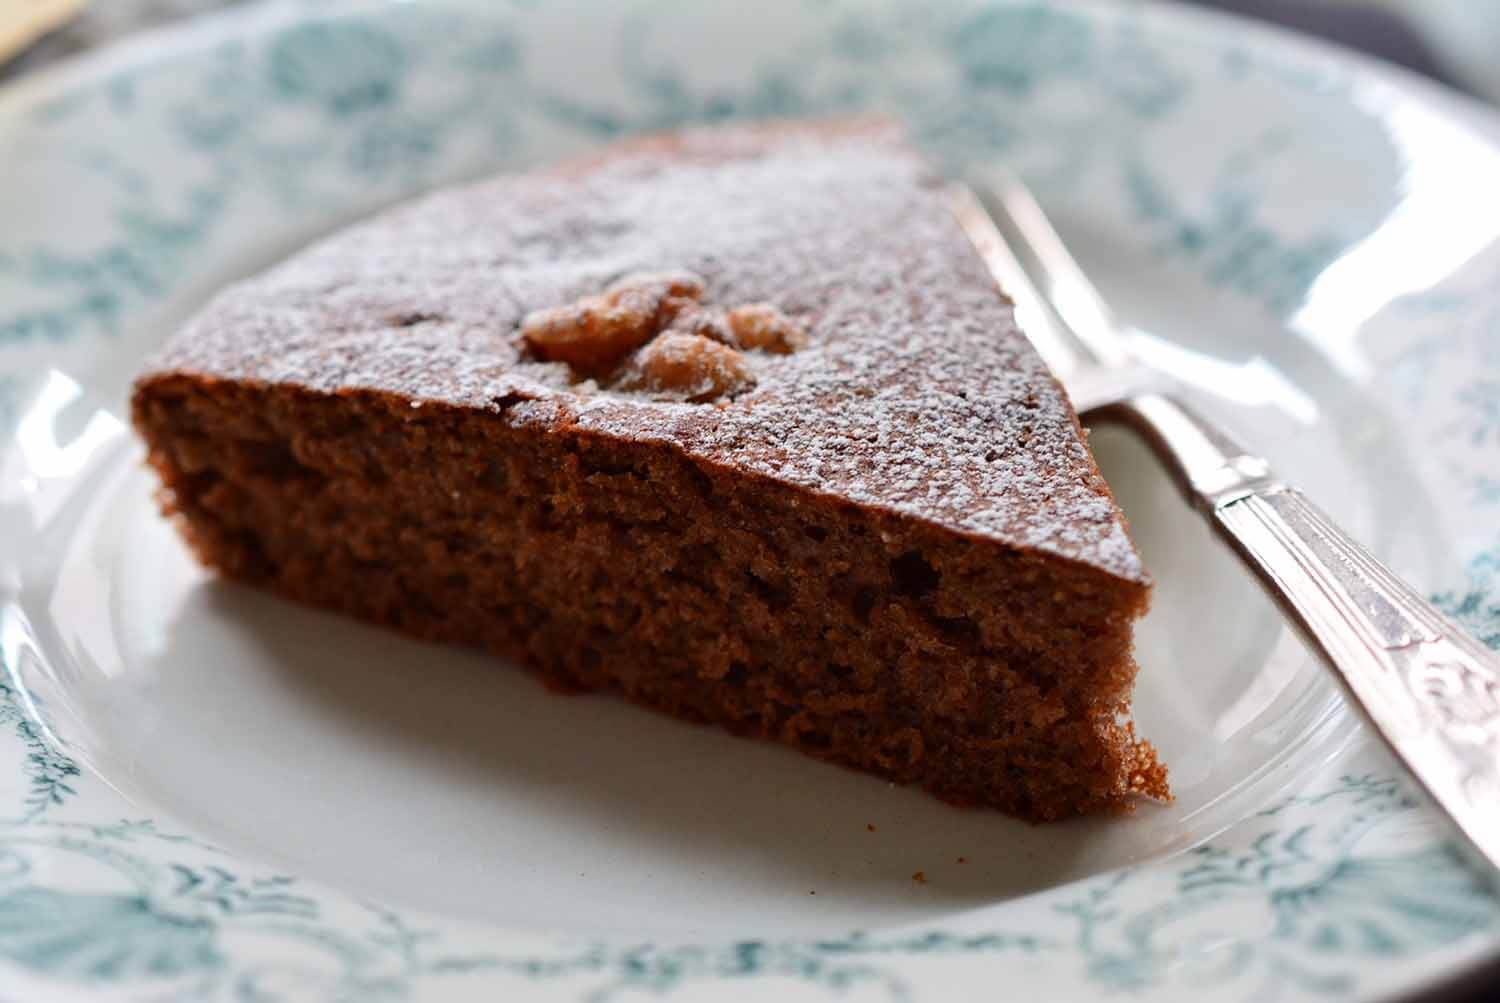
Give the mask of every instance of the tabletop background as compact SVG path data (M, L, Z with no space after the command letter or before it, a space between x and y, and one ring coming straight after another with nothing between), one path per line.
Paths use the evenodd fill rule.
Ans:
M1256 17L1344 44L1406 67L1487 100L1500 102L1500 62L1491 55L1500 50L1500 2L1489 0L1143 0L1162 3L1180 2ZM27 0L0 0L0 83L72 55L139 30L219 8L273 0ZM8 56L4 50L7 22L13 27L35 18L39 29L80 6L83 10Z

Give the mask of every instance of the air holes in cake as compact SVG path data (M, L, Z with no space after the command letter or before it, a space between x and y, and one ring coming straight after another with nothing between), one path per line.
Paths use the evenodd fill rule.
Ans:
M578 452L586 479L602 483L612 478L632 478L639 481L650 481L650 469L641 462L623 458L615 459L606 453L597 455L592 452Z
M745 663L736 661L732 663L722 678L724 684L736 688L741 688L746 685L750 677L750 669Z
M805 748L824 749L831 747L832 743L831 737L821 731L813 730L799 730L797 734L797 743Z
M722 556L713 544L692 544L681 549L668 573L669 577L677 581L691 584L709 593L715 593L713 570L722 563Z
M917 551L910 551L890 561L890 569L894 590L900 595L912 598L920 598L936 591L942 576Z
M996 462L1002 455L998 450L988 450L985 455L985 461L989 463Z
M382 487L389 483L390 476L386 469L379 460L373 457L366 457L360 467L360 472L368 484L372 487Z
M684 472L687 478L692 481L701 496L705 499L710 499L714 494L714 483L711 477L699 467L695 465L685 467Z
M789 591L782 585L765 581L752 572L746 572L745 577L751 591L764 602L770 610L777 611L785 609L791 605L791 596Z
M510 483L511 477L508 463L502 460L490 460L486 462L485 469L480 480L481 486L504 491Z
M278 441L258 441L243 443L244 462L255 474L283 481L293 480L320 481L325 479L320 472L299 462L289 445Z
M826 666L827 673L837 679L843 680L847 679L854 674L854 667L839 663L828 663Z
M865 586L855 590L850 603L852 611L861 622L868 623L878 598L878 593L873 587Z
M827 539L828 534L827 530L821 527L809 525L803 528L804 535L816 542L822 542Z
M978 647L982 640L981 632L977 624L968 617L944 617L933 615L930 620L947 642L956 647Z
M525 516L525 520L530 528L540 532L550 532L558 528L558 522L555 517L555 504L550 500L544 499L539 501L535 508Z
M410 581L404 577L398 577L397 584L400 600L393 610L393 615L399 616L411 623L421 623L425 621L442 621L446 616L446 611L435 605L420 582ZM378 567L381 562L363 562Z
M490 402L496 409L502 415L514 406L534 398L524 394L511 392L490 399Z
M921 733L914 728L904 728L880 743L876 756L877 763L887 769L899 769L911 767L922 759L925 749Z
M275 577L279 569L278 563L273 560L260 541L254 534L247 531L239 531L225 534L235 542L231 545L233 556L230 562L230 570L251 581L264 581Z
M679 553L675 566L680 570L699 571L721 562L722 558L716 546L710 543L699 543L686 546Z
M831 736L818 727L818 722L806 712L800 712L788 719L783 726L783 733L796 744L804 748L827 749L832 745Z
M644 615L643 607L633 604L626 604L617 615L616 625L619 631L625 631L634 628L641 620Z
M440 322L447 319L444 314L433 311L403 311L392 315L388 318L388 322L392 327L405 328L414 327L422 324Z

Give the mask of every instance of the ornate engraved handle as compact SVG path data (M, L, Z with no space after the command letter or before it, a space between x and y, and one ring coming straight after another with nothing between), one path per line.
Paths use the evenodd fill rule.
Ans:
M1491 881L1500 875L1500 659L1451 623L1302 496L1274 478L1267 463L1170 397L1146 391L1116 321L1030 193L1015 178L991 169L981 189L989 193L988 203L960 185L950 190L953 212L996 278L1028 315L1025 325L1033 342L1068 388L1076 406L1119 417L1143 433L1188 496L1253 571L1335 673L1377 729L1488 862Z
M1118 406L1124 417L1145 432L1194 505L1204 512L1300 628L1384 738L1491 864L1500 868L1500 659L1435 609L1297 491L1273 479L1267 462L1244 451L1222 432L1169 397L1144 394Z

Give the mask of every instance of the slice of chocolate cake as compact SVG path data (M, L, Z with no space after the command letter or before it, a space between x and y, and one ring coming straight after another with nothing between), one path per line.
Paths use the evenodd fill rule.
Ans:
M152 360L137 383L132 408L172 512L201 560L226 576L430 640L475 645L521 660L561 689L609 690L680 717L769 738L963 802L1042 820L1126 806L1134 794L1166 796L1165 773L1125 719L1133 681L1132 624L1147 606L1151 586L1065 395L1013 324L1012 310L950 214L939 179L886 123L864 121L697 130L631 142L584 161L429 196L322 242L262 276L226 290Z

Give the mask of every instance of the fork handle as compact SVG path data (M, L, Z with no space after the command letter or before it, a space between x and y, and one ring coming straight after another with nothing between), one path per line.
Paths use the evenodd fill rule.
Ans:
M1227 434L1171 397L1145 393L1115 406L1119 416L1142 432L1175 475L1183 491L1250 568L1338 678L1381 735L1489 862L1500 869L1500 658L1457 626L1343 531L1303 495L1273 477L1268 462L1242 449Z

